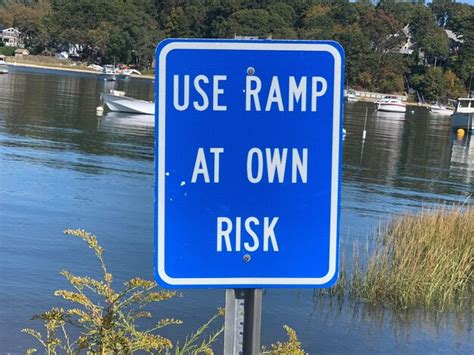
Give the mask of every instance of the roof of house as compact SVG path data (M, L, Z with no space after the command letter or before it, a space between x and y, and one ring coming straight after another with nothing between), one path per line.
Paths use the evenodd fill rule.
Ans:
M4 30L12 29L16 32L20 34L22 32L20 31L16 28L12 27L8 27L0 26L0 31L6 31Z
M462 43L464 42L462 38L464 36L460 35L456 35L452 30L446 29L445 28L445 32L450 40L452 40L456 42Z

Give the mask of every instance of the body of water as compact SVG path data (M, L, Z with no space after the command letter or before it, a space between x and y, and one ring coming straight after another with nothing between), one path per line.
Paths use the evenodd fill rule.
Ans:
M30 320L32 314L66 304L52 294L55 289L67 288L67 283L58 272L63 269L82 275L99 275L96 259L81 240L62 235L64 228L82 228L95 233L106 250L105 258L117 284L135 276L153 279L153 117L124 115L107 113L99 120L94 113L99 103L99 93L113 88L126 91L129 96L153 100L153 83L149 80L129 79L113 83L99 81L92 75L10 67L10 74L0 76L0 353L23 353L29 346L39 347L32 338L19 332L24 327L42 327L40 322ZM349 253L354 242L370 239L377 224L393 215L435 205L466 201L474 189L474 143L470 137L456 137L451 131L449 119L445 117L431 117L425 109L413 107L403 116L375 113L373 104L353 103L345 107L345 127L348 133L344 142L341 235L341 248ZM399 320L388 312L375 314L322 304L314 298L312 289L264 290L262 343L266 344L286 338L281 326L288 324L296 330L308 353L474 353L472 338L472 319L459 323L456 317L447 317L441 324L416 315L410 320ZM186 290L180 298L156 305L155 314L160 317L175 317L185 321L182 326L167 329L162 334L178 340L207 320L224 302L224 290ZM367 138L361 141L366 109L368 109Z

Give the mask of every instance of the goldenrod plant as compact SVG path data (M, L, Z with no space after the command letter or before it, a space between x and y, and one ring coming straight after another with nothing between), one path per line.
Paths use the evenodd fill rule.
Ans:
M142 318L153 318L148 306L153 303L169 300L180 295L173 291L158 290L155 282L135 277L124 283L122 290L118 291L112 287L113 279L112 275L108 270L103 258L104 250L94 235L81 229L67 229L63 233L82 239L95 254L99 262L102 278L97 280L87 276L77 276L65 270L60 272L72 286L73 290L57 290L54 294L74 304L74 308L52 308L48 311L33 316L32 320L43 320L45 329L44 333L30 328L21 331L37 339L46 355L65 354L70 355L83 353L90 354L132 354L137 352L155 354L193 355L202 354L209 355L214 354L212 347L224 330L223 325L209 333L210 327L215 328L214 323L224 315L224 309L219 308L216 314L194 332L185 338L182 344L178 341L174 345L171 340L158 334L159 329L167 326L183 324L181 320L172 318L162 319L149 329L141 329L138 323ZM287 342L272 344L270 350L261 350L265 354L286 354L305 355L294 329L284 326L289 338ZM39 351L33 347L27 350L28 355ZM76 332L68 330L69 327L78 328ZM76 334L75 338L70 334Z
M272 344L270 349L263 348L261 354L264 355L285 355L289 354L294 355L303 355L307 354L302 347L301 342L300 342L294 329L285 324L283 328L284 328L287 333L288 337L288 341L284 342L279 342Z
M150 353L170 354L173 348L173 341L158 334L159 330L166 326L183 324L181 320L172 318L159 320L152 328L142 330L138 323L140 319L151 318L152 314L147 306L154 303L168 300L180 295L173 291L158 290L155 282L135 277L124 283L122 290L118 291L112 287L113 279L112 275L108 270L103 258L104 250L99 244L95 235L80 229L67 229L63 233L83 239L93 251L99 262L103 278L97 280L87 276L77 276L64 269L61 273L71 285L73 290L57 290L54 294L74 304L73 308L55 308L32 317L44 322L45 330L43 334L33 329L25 329L21 331L35 337L48 355L60 353L76 354L81 352L95 354L131 354L138 351ZM217 314L186 339L183 345L176 343L175 354L212 354L211 346L222 332L222 327L205 337L206 332L212 323L216 321L223 312L219 310ZM78 327L79 335L74 339L70 334L76 333L68 331L68 327ZM29 348L27 353L32 354L38 350Z
M210 345L214 343L222 333L224 330L223 326L219 330L212 333L206 338L205 338L199 342L199 339L201 339L206 331L217 318L224 315L224 309L219 308L217 314L212 317L204 324L200 327L193 333L188 337L187 336L182 346L178 341L174 350L174 355L199 354L203 354L210 355L215 354L210 346Z

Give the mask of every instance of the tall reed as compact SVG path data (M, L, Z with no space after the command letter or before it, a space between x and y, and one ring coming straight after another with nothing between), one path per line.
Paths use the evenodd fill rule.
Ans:
M366 262L360 259L361 255L360 250L355 253L351 275L342 270L341 281L345 283L345 288L351 299L369 304L382 304L397 309L405 309L415 306L422 306L439 310L445 310L453 306L462 307L472 296L474 261L474 209L457 207L449 209L444 207L433 210L425 210L416 215L408 214L395 218L377 232L374 250L369 253Z

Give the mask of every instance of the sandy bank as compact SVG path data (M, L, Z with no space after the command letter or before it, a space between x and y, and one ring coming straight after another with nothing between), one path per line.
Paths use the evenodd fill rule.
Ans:
M7 64L14 66L21 67L25 67L51 70L72 72L92 74L95 75L100 75L101 73L89 68L85 67L77 67L65 66L51 65L40 63L42 64L37 64L26 62L20 62L13 59L7 59ZM133 78L153 80L155 76L149 75L136 75L134 74L130 76L134 77Z

